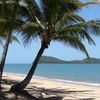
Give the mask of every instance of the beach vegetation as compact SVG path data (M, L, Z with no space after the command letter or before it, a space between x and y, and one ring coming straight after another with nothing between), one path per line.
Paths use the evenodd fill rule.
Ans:
M21 30L20 29L21 37L23 37L24 45L26 46L32 42L36 38L40 40L41 44L41 46L37 54L35 59L32 64L31 68L28 73L24 80L23 80L19 83L13 85L10 90L13 91L20 91L24 89L29 83L37 67L37 65L42 55L46 49L48 49L52 42L59 41L57 42L62 43L66 46L70 46L85 53L88 59L89 57L89 55L87 51L83 42L85 40L86 40L90 43L88 44L94 44L95 46L95 43L91 37L91 34L98 36L100 35L100 20L93 20L87 21L78 14L79 11L81 11L81 8L90 4L94 4L94 2L89 2L85 3L81 2L78 0L40 0L38 5L35 0L30 0L22 1L23 0L19 1L21 8L24 13L20 13L24 15L25 26L23 23L23 26ZM33 49L35 49L34 46Z
M0 42L3 48L3 51L2 56L0 62L0 86L1 84L2 75L4 67L7 54L9 45L10 42L11 44L13 40L18 42L19 44L19 42L18 38L13 34L16 33L18 30L18 28L20 25L21 20L19 19L20 17L18 15L17 10L18 12L17 8L17 4L13 1L12 3L12 0L0 0Z

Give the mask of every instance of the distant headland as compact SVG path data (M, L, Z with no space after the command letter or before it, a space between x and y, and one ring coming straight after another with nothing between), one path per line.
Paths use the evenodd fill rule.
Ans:
M40 63L54 63L52 64L56 63L54 64L58 63L62 64L60 63L74 63L78 64L85 63L100 63L100 59L96 58L89 57L91 58L89 59L86 58L82 60L78 60L66 61L62 60L55 57L47 56L42 56L39 62Z

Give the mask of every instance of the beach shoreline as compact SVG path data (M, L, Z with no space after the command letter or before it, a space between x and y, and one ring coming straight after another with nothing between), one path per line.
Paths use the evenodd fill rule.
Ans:
M33 95L31 89L32 91L34 87L39 89L46 90L44 91L48 92L49 95L54 95L61 96L66 99L62 99L64 100L82 100L80 99L85 100L100 100L100 87L98 86L94 86L90 84L91 85L87 84L89 85L84 84L80 84L69 81L63 82L65 81L60 81L56 79L45 78L45 77L34 76L31 81L29 85L28 85L26 89L29 93L31 90L31 94ZM17 74L5 72L4 71L3 78L4 79L9 81L10 80L19 82L24 79L25 75L23 74ZM12 84L7 86L9 87L10 88ZM5 85L2 86L6 87ZM30 90L28 89L31 88ZM60 92L57 91L62 91ZM40 90L39 92L41 92ZM49 90L51 91L48 91ZM64 92L65 91L67 92ZM90 98L92 99L89 99Z
M96 87L100 87L100 83L93 82L81 81L67 80L55 78L52 78L40 76L33 76L33 78L42 79L53 81L58 82L68 83L73 84L82 85ZM4 72L4 75L8 74L9 75L15 75L21 77L19 76L25 77L27 75L25 74L16 73L8 72Z

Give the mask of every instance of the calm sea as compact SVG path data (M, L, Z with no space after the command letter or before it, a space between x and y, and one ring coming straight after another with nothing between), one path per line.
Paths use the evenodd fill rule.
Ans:
M35 72L35 76L37 76L51 78L60 80L69 81L82 82L89 83L97 85L100 85L100 64L39 64ZM7 72L18 73L23 74L27 74L31 66L31 64L6 64L5 67L4 71Z

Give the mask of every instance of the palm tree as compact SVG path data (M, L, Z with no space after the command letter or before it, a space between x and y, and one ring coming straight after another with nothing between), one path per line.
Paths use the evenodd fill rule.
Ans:
M3 53L2 53L2 56L0 60L0 62L2 65L1 66L4 66L4 64L6 59L6 55L7 55L8 47L10 45L7 42L8 41L8 36L5 36L9 34L0 34L0 43L2 46L3 47ZM11 36L10 36L10 43L12 43L12 41L15 41L15 42L19 43L19 41L17 37L11 34ZM4 67L0 67L0 80L2 79L2 73L3 73L3 69ZM1 83L0 83L0 87L1 87ZM8 44L8 45L7 44ZM1 81L0 81L1 82Z
M16 40L18 43L18 39L14 36L13 37L13 33L17 32L19 28L17 27L20 27L23 23L22 18L21 20L21 16L18 15L18 11L20 14L20 10L19 12L18 7L16 0L0 0L0 32L1 32L0 34L1 36L1 33L5 33L5 43L3 47L3 52L2 57L0 63L0 75L1 79L0 80L0 85L1 83L2 75L5 63L7 53L9 45L9 44L12 40Z
M87 51L83 43L82 43L84 39L88 39L86 40L91 44L96 44L90 36L90 33L92 33L97 36L100 35L100 20L92 20L87 22L80 16L76 13L82 6L86 6L88 4L95 3L93 2L84 3L77 1L79 0L40 0L40 4L39 5L34 1L36 0L26 0L26 2L20 1L20 5L23 5L24 10L29 12L30 15L25 15L26 22L23 26L21 30L24 42L25 46L26 45L36 38L39 38L41 41L41 46L39 51L35 59L32 64L32 66L28 74L24 80L23 81L12 86L10 90L13 91L20 91L24 89L27 86L31 79L34 73L41 56L42 56L43 52L48 48L51 42L52 41L56 41L64 43L66 45L70 45L70 46L80 50L85 53L88 58L89 58L88 52ZM25 6L26 4L27 6L27 7Z
M3 31L4 33L6 32L6 39L5 39L5 44L3 49L3 54L2 54L2 57L0 62L0 85L1 85L2 73L3 73L4 65L5 64L6 56L7 55L8 47L10 42L10 39L11 39L11 33L13 32L11 30L8 31L7 29L6 31L4 32L4 29L3 28L7 27L7 24L9 25L10 28L10 24L8 24L11 21L7 22L6 20L8 20L11 17L12 18L12 16L14 17L11 11L11 9L9 4L9 8L8 8L8 5L7 5L6 0L3 1L3 0L0 1L1 3L0 3L0 11L2 12L0 13L0 30L1 32ZM10 15L9 17L8 15ZM7 22L7 23L6 23Z

